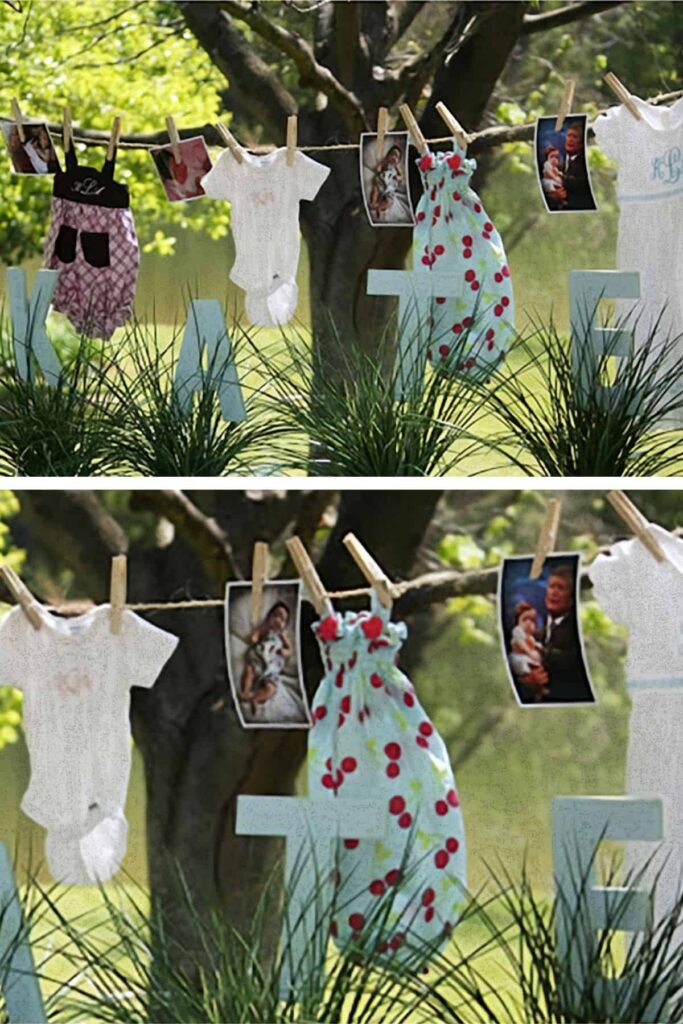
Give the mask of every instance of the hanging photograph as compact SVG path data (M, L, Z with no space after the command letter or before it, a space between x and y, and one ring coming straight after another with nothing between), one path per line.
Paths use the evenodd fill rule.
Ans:
M360 170L362 189L367 216L372 226L412 227L416 223L408 186L408 155L409 145L407 132L389 132L385 135L381 154L378 149L378 136L374 133L361 133L360 138Z
M546 559L540 577L532 580L529 576L533 560L531 556L504 559L500 573L498 599L498 616L504 657L510 682L518 702L523 707L594 704L595 698L587 669L578 616L580 554L552 554Z
M250 583L229 583L226 589L225 622L226 656L230 684L238 716L244 728L310 728L312 721L304 686L300 646L300 581L282 582L264 583L261 604L255 616L252 606L252 588Z
M561 130L556 130L556 116L538 118L536 123L534 142L537 172L540 189L547 211L552 213L569 212L591 212L597 209L587 164L587 115L567 115Z
M154 148L150 151L169 202L186 201L204 196L205 192L201 184L201 178L211 170L212 164L207 146L202 136L180 141L178 145L180 160L176 159L172 145Z
M15 173L23 175L51 175L60 170L58 158L46 123L23 123L24 142L21 140L18 127L14 122L4 121L2 125L3 133Z

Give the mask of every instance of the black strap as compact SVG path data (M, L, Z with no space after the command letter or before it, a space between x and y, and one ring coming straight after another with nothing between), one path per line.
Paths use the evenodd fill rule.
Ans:
M73 141L66 153L65 159L66 165L68 171L74 171L78 169L78 162Z
M102 168L101 173L103 177L110 181L113 181L117 154L117 150L115 147L114 153L111 159L105 159Z

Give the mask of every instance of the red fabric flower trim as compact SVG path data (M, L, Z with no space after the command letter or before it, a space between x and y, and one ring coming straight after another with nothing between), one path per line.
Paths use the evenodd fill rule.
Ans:
M367 639L376 640L382 633L384 624L381 618L375 615L364 621L361 625L362 630Z
M331 641L338 638L338 621L336 617L332 615L329 615L319 623L317 630L318 634L323 641Z
M421 171L428 171L432 169L435 165L434 157L431 153L427 153L422 156L419 161L418 166Z

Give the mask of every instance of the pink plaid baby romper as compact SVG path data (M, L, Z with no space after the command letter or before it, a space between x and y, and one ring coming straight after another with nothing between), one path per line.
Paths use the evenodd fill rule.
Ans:
M124 325L131 318L140 256L127 187L113 179L116 155L104 163L102 170L79 165L73 147L66 153L66 171L55 173L52 204L52 222L44 247L45 266L60 271L53 308L66 314L77 331L85 336L109 339L116 328Z

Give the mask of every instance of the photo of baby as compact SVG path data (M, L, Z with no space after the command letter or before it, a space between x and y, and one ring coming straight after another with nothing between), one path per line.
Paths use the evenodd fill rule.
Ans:
M404 132L390 132L385 135L382 154L378 152L377 135L373 133L362 133L360 139L360 169L362 189L367 216L372 226L413 226L415 222L408 186L408 134Z
M533 559L529 557L506 558L502 565L499 587L499 620L503 651L509 678L518 703L522 706L547 706L593 704L595 700L586 664L578 617L579 597L578 589L580 556L574 553L549 556L546 560L539 578L532 580L529 576Z
M18 127L14 122L3 121L2 126L3 133L12 163L14 173L24 175L48 175L56 173L61 167L46 123L36 123L32 124L24 122L22 126L25 140L21 141Z
M167 196L170 202L186 201L204 196L205 192L200 183L202 178L212 167L209 151L202 136L184 140L179 143L180 160L176 160L172 146L168 145L151 149L150 151Z
M558 131L555 127L556 117L542 117L537 120L535 131L535 150L538 179L544 203L548 212L591 212L598 208L593 194L586 157L587 115L571 115L566 118L562 128Z
M266 583L263 588L261 606L254 620L251 583L230 583L226 590L226 654L230 684L238 716L244 728L309 728L312 722L304 687L299 645L300 583L296 582Z

